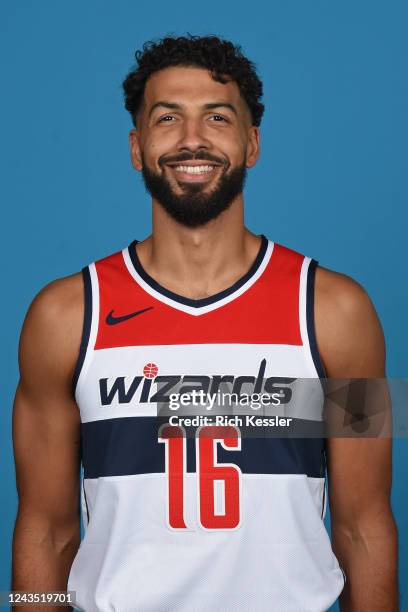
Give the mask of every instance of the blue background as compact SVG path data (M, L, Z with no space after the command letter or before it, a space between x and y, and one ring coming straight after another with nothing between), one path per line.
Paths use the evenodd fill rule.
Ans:
M262 156L256 168L251 169L245 198L247 227L319 260L322 265L352 276L366 288L376 307L386 333L389 377L408 377L407 331L408 293L405 248L407 205L406 159L408 91L405 73L407 62L407 5L400 2L270 1L206 3L114 1L21 1L0 3L1 121L2 282L0 467L1 471L0 540L0 590L9 587L10 544L16 507L11 438L11 403L18 377L17 358L18 338L26 308L39 289L52 279L78 271L84 265L150 233L150 201L129 161L127 138L131 123L122 103L121 81L133 63L133 53L145 40L169 33L217 34L241 44L245 53L256 63L264 83L266 111L262 127ZM408 531L406 474L408 440L394 442L393 507L400 535L401 610L408 611L408 593L404 578L408 575Z

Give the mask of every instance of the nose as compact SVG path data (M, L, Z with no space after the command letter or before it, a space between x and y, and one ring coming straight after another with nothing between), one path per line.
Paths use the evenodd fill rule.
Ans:
M207 149L211 148L211 143L205 135L204 128L201 121L192 118L188 119L186 118L183 122L178 143L179 150L183 150L187 149L190 151L195 151L202 148Z

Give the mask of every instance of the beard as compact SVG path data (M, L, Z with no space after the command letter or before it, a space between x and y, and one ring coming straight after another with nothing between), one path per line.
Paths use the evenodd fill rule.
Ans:
M219 178L211 191L205 192L207 184L182 182L182 194L175 193L170 182L165 175L154 172L148 168L142 154L142 175L144 183L146 189L171 217L179 223L190 228L202 226L219 216L223 211L227 210L233 201L243 190L247 174L245 162L229 171L224 171ZM180 156L180 162L186 161L186 157ZM209 159L209 157L200 155L199 159ZM194 159L190 155L189 160Z

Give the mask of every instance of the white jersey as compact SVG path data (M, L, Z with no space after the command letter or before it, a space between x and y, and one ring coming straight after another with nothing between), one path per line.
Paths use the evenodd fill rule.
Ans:
M68 589L76 591L77 609L87 612L233 612L325 612L344 589L345 575L335 556L323 521L326 509L325 480L325 438L298 435L322 420L324 396L319 378L325 375L316 344L313 316L314 276L317 262L262 236L260 250L249 271L228 289L207 298L192 300L170 291L153 279L143 268L136 252L136 241L123 250L87 266L83 271L85 287L85 314L82 343L74 379L74 390L81 417L81 441L84 472L82 499L85 534L70 571ZM234 411L222 407L227 396L234 404Z

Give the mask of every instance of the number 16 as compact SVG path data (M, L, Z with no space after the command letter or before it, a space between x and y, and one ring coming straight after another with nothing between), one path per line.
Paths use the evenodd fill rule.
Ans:
M242 474L238 465L226 463L217 464L217 442L226 450L241 450L241 439L239 429L233 426L205 426L197 429L195 442L199 516L200 525L205 529L235 529L239 526L241 517L241 488ZM173 529L187 529L184 517L184 496L187 452L185 431L183 427L166 424L161 429L158 441L166 444L166 457L165 461L167 478L167 514L169 526ZM223 486L225 504L223 513L215 513L215 482L221 482Z

